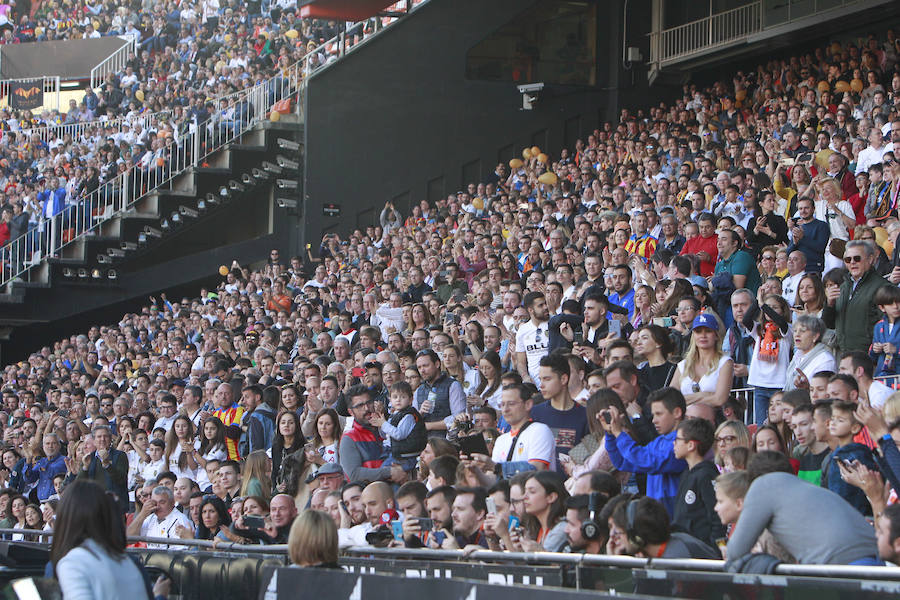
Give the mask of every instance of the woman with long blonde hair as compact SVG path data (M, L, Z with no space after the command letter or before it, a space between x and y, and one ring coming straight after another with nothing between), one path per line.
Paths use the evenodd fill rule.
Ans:
M733 374L733 359L722 351L721 339L719 334L722 328L719 322L713 315L702 313L693 320L691 338L688 349L683 360L679 362L670 386L680 389L684 395L688 405L700 402L719 408L728 400Z

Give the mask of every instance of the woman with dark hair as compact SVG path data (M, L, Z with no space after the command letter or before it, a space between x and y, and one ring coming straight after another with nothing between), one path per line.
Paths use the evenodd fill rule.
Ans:
M202 422L199 448L195 457L199 465L197 484L201 490L207 490L211 484L210 476L206 471L206 465L209 460L220 461L227 459L227 451L225 443L225 426L219 418L212 416Z
M758 256L762 248L772 245L777 246L787 243L787 225L783 216L776 213L777 203L774 191L765 189L760 191L755 201L754 212L755 216L751 219L747 228L747 241L752 248L754 256Z
M272 480L275 485L281 483L281 467L284 460L287 456L303 448L305 440L301 432L300 419L294 411L282 411L276 419L276 429L271 450L272 470Z
M50 557L64 598L107 600L138 600L167 594L169 583L161 578L157 581L151 595L140 569L125 553L126 538L124 524L115 500L98 484L90 480L78 479L68 485L59 505Z
M237 541L241 538L230 531L231 517L223 501L214 495L207 495L203 499L199 509L200 515L200 522L197 529L196 539L207 540Z
M502 394L501 377L502 371L500 355L493 351L486 351L481 357L478 364L477 381L475 388L470 392L469 401L470 406L477 402L479 406L488 405L496 410L500 411L500 399Z
M667 386L674 375L676 365L667 360L674 349L674 345L668 333L663 327L656 325L646 325L639 330L636 337L635 350L646 359L646 362L639 366L639 374L641 381L651 392Z
M198 455L194 439L194 424L187 415L179 415L175 419L165 437L166 447L164 455L165 463L170 471L179 477L186 477L192 480L197 481L198 463L196 459Z
M569 496L556 474L546 471L537 471L524 484L524 512L532 518L524 521L527 537L523 537L516 531L511 534L511 541L514 548L527 552L544 551L557 552L567 542L565 513L566 509L565 504Z
M654 315L656 317L674 316L679 302L682 298L694 295L694 291L690 281L686 279L676 279L667 287L665 298L655 306Z
M290 411L294 412L299 416L303 411L302 395L294 384L286 384L280 390L279 411Z
M314 453L309 453L307 460L318 465L316 469L327 462L339 463L339 447L342 434L341 422L336 410L329 408L322 408L315 417L315 431L312 442Z

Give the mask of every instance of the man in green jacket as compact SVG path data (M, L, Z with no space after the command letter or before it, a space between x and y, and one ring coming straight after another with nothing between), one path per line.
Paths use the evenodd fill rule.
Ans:
M844 263L850 274L839 289L832 287L826 290L827 302L822 315L827 326L836 330L836 345L841 353L853 350L867 351L872 342L874 325L882 317L882 313L874 303L873 299L878 289L892 284L877 274L873 268L877 255L871 242L856 240L848 243L844 255Z

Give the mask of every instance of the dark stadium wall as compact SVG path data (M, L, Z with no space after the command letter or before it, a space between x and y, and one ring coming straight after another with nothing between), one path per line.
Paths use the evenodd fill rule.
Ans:
M499 163L520 155L523 146L537 145L556 156L561 147L573 147L576 139L587 136L601 121L617 117L620 106L648 106L654 99L648 90L646 65L634 64L629 71L622 67L622 30L623 0L597 2L597 74L595 86L548 86L534 110L522 111L522 97L514 83L466 79L466 52L501 27L537 4L520 0L432 0L381 35L375 36L336 64L317 73L309 81L306 112L305 238L314 245L326 231L343 233L355 227L376 223L386 200L394 200L398 209L405 211L411 201L434 200L460 190L469 181L483 181ZM648 57L650 0L628 1L628 41ZM341 217L323 217L322 206L330 203L341 204Z

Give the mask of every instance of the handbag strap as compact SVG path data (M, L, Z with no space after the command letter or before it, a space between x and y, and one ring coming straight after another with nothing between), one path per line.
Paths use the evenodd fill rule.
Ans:
M518 440L521 435L527 427L531 425L534 421L529 420L522 426L513 438L509 451L506 458L506 462L511 462L516 446Z

